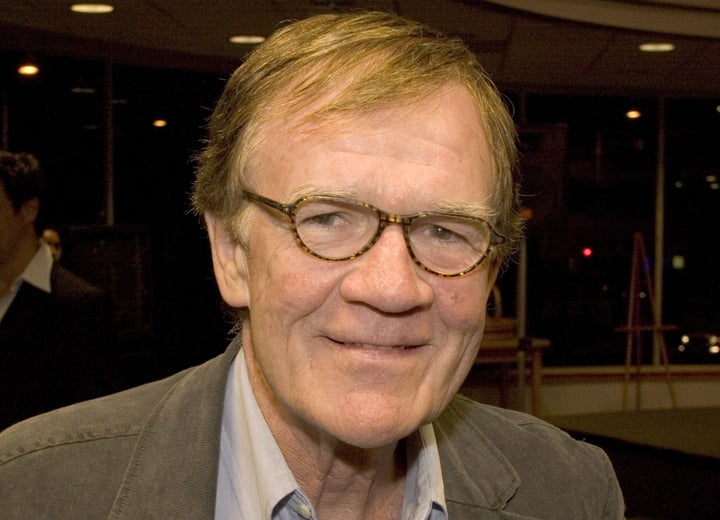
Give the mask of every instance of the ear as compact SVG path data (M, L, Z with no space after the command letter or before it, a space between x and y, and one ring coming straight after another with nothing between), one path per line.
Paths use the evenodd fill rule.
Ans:
M204 218L208 232L211 248L214 272L220 292L225 302L236 309L249 306L249 293L247 259L247 252L244 247L232 239L225 225L210 213L205 213Z

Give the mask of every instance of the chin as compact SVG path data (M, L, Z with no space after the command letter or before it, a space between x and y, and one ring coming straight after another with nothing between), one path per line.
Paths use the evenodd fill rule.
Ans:
M417 427L413 428L408 431L398 432L379 431L369 430L361 430L359 426L355 431L342 432L337 439L346 445L365 450L381 449L393 446L413 432Z
M379 448L393 445L415 431L419 426L427 421L425 415L418 415L411 410L402 410L395 407L381 407L363 406L360 402L346 409L349 410L338 418L342 423L335 423L335 437L346 444L360 448L367 449Z

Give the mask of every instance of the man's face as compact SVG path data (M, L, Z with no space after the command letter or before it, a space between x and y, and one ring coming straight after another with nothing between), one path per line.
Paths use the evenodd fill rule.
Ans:
M259 206L252 205L247 257L238 245L235 253L242 276L230 303L241 304L246 298L251 320L244 326L243 346L256 396L270 424L313 437L320 435L365 448L388 446L436 417L454 396L474 361L482 333L486 300L495 275L486 263L466 277L444 278L422 271L409 257L400 225L389 225L371 250L352 260L333 262L317 259L299 248L285 220ZM296 126L297 120L277 117L264 128L254 192L287 204L298 198L298 191L348 194L397 215L433 209L442 203L470 203L480 206L490 198L491 162L488 147L469 95L462 88L448 86L432 97L406 107L338 120L318 126Z

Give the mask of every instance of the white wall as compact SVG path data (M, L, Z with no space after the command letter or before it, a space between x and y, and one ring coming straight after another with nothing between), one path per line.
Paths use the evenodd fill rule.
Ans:
M623 410L623 393L625 386L624 367L574 367L570 368L544 368L541 391L542 401L542 416L555 416L602 412L614 412ZM640 409L672 408L671 386L677 408L720 407L720 365L670 366L670 386L663 367L644 367L640 381ZM500 406L500 368L474 367L460 392L476 400ZM519 398L516 385L517 375L512 369L507 378L511 385L508 390L509 407L530 411L531 388L526 384L523 400ZM634 370L627 385L626 409L631 410L636 408L637 387Z

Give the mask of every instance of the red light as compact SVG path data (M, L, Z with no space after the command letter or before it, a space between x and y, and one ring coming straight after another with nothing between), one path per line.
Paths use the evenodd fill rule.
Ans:
M582 249L582 255L587 258L591 257L593 253L592 249L588 247L586 247Z

